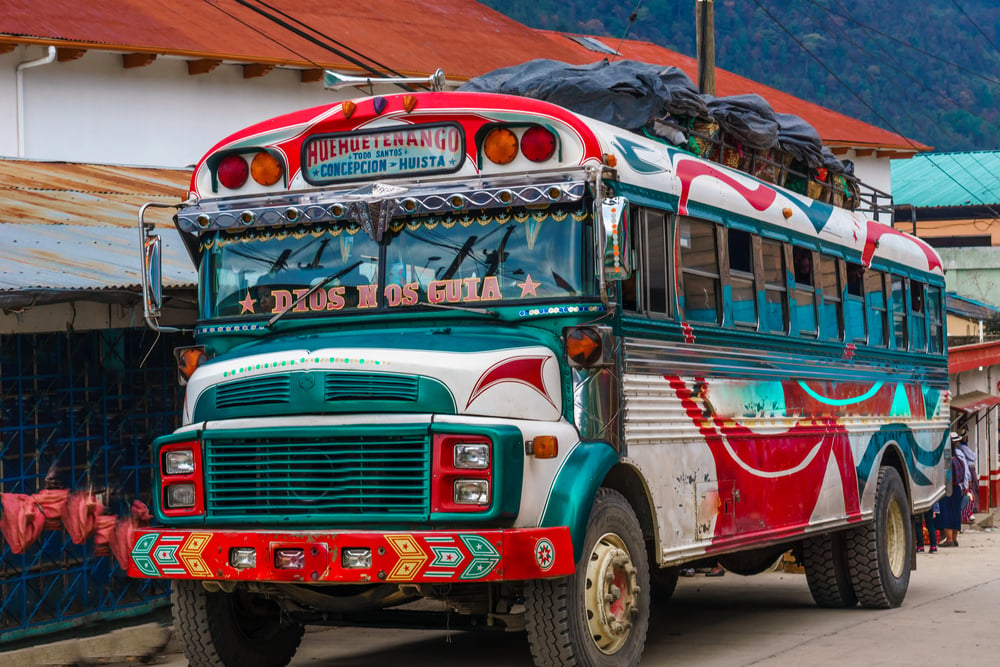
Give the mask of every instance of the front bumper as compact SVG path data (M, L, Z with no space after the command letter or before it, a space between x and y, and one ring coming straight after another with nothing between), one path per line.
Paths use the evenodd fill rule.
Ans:
M512 581L563 576L574 572L573 547L568 527L467 531L378 532L374 531L348 532L296 531L283 532L157 528L136 530L127 574L134 577L268 582L363 583L392 582L404 583ZM371 567L345 568L341 556L343 549L366 549L371 553ZM304 555L302 568L280 569L275 564L277 550L301 549ZM256 554L256 566L236 568L230 564L230 549L252 547Z

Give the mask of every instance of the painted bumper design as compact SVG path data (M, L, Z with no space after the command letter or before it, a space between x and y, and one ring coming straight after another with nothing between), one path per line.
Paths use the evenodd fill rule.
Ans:
M300 532L218 531L191 529L145 529L136 531L128 572L130 576L142 578L206 579L244 581L367 583L372 582L442 582L524 580L568 575L574 571L573 548L568 527L484 531L383 533L379 532ZM370 549L372 566L365 568L345 568L341 556L343 549ZM303 550L302 568L282 569L275 566L277 550ZM237 568L230 565L230 549L252 547L256 554L256 566Z

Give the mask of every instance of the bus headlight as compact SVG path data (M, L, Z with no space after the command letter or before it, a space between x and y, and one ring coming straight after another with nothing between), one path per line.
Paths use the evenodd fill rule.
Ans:
M457 443L454 448L454 464L457 469L470 469L481 470L488 469L490 464L490 446L486 443Z
M173 509L194 507L196 498L194 483L182 483L170 485L165 488L165 504L167 508Z
M454 482L454 490L453 499L456 504L465 505L488 505L490 501L489 481L480 479L459 479Z

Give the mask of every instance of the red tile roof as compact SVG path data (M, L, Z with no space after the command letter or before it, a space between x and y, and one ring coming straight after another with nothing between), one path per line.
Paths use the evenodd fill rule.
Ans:
M583 64L605 57L586 49L561 34L534 30L472 0L367 0L363 3L332 3L328 0L283 0L279 4L262 0L171 0L161 3L144 0L42 0L0 0L0 53L4 43L29 43L69 48L148 53L308 68L334 68L344 71L362 71L362 63L408 75L425 75L441 67L450 78L461 80L538 57ZM769 100L776 110L796 114L814 125L826 144L906 151L929 150L927 146L719 69L716 76L719 95L755 92ZM676 65L695 78L695 60L651 43L628 40L621 45L623 57L663 65Z

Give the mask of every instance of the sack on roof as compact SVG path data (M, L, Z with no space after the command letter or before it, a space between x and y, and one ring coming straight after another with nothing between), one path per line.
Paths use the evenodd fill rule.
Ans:
M808 122L793 114L776 113L775 116L779 126L778 139L778 147L791 155L794 159L811 168L820 167L823 163L823 145L819 134Z
M690 79L676 67L665 68L630 60L594 62L588 65L574 65L552 60L538 59L514 66L493 71L472 79L458 88L462 91L508 94L549 101L581 114L630 130L638 130L664 111L706 117L707 111Z
M768 102L757 94L744 94L718 98L707 95L703 95L710 114L720 125L727 134L744 146L755 149L768 149L777 145L779 127L773 110Z

